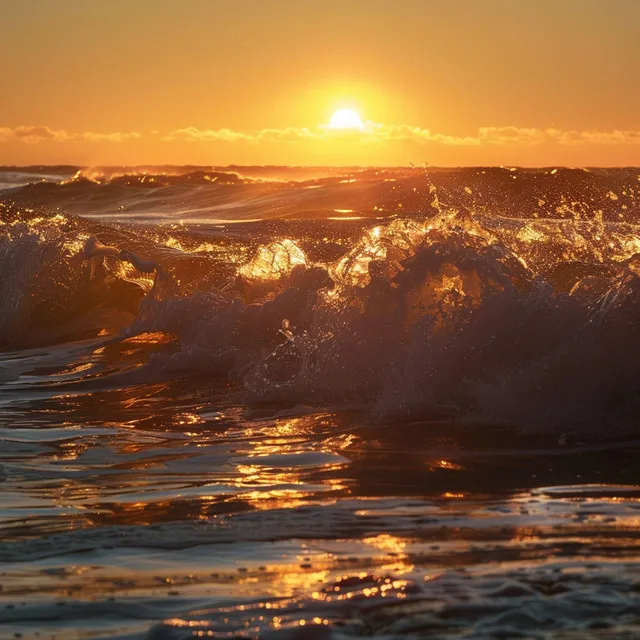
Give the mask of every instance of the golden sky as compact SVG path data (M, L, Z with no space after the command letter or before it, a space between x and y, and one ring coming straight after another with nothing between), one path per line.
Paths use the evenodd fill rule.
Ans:
M0 0L0 163L154 164L171 163L211 164L388 165L429 162L434 165L518 164L523 165L640 165L640 0ZM362 130L335 131L325 126L338 108L353 108L365 123Z

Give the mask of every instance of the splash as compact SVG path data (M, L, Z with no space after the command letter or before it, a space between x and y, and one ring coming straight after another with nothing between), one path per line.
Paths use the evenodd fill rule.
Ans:
M239 275L251 281L277 281L287 277L296 266L306 266L307 262L304 252L289 238L260 247L250 262L242 266L238 271Z
M568 428L614 415L619 408L622 423L630 409L604 398L596 407L592 398L575 399L581 385L592 394L597 383L585 384L582 376L600 379L593 368L572 373L571 393L560 394L557 381L571 379L567 370L584 359L585 344L593 342L592 359L602 350L614 369L623 354L612 350L612 329L634 304L638 279L623 247L633 245L635 235L603 229L601 221L571 230L573 252L568 254L567 230L561 225L535 225L525 222L500 227L484 216L449 210L424 221L400 219L368 229L347 253L332 263L313 262L290 239L264 245L236 273L241 280L266 285L249 295L235 282L217 294L171 301L166 307L156 309L140 328L166 330L180 336L182 347L164 363L171 370L207 370L242 379L249 399L258 403L359 403L367 406L382 419L442 415L467 416L512 425L557 428L548 418ZM631 342L636 342L630 325L623 328ZM541 244L546 248L545 260L537 261ZM617 366L617 388L623 388L622 374ZM185 324L182 316L186 313L199 320Z

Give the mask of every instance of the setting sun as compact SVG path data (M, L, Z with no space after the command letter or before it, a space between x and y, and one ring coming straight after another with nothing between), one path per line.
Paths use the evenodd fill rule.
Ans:
M332 116L329 123L329 128L333 129L352 130L362 130L364 126L360 117L356 111L349 109L338 109Z

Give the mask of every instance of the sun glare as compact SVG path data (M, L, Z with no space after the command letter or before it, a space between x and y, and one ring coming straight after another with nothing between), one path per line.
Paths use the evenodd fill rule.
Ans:
M349 109L338 109L332 116L329 122L329 128L333 129L350 130L362 130L364 126L360 117L356 111Z

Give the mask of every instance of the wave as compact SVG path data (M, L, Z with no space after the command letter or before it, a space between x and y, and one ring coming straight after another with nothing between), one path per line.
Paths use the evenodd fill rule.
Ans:
M137 333L160 332L170 337L165 348L152 355L149 366L167 376L202 374L224 376L238 385L251 405L295 406L299 404L361 406L382 421L439 417L554 432L564 439L575 433L620 435L633 430L639 405L637 352L640 345L640 228L598 210L589 217L525 218L512 208L510 217L443 202L447 194L430 183L424 212L386 218L374 225L363 215L354 227L325 221L271 222L246 226L235 231L175 225L141 228L26 208L15 202L3 202L0 209L0 294L4 302L0 319L0 343L16 346L60 342L108 333L125 338ZM99 272L90 277L82 254L88 238L118 248L99 262ZM162 280L137 270L132 254L158 265Z
M57 183L69 178L75 173L74 168L62 166L40 167L35 166L33 167L0 167L0 191L9 190L16 190L31 184L42 182Z
M250 402L282 404L361 404L385 420L440 416L553 430L596 429L605 422L618 432L631 429L637 409L637 309L640 283L633 251L625 250L629 237L595 228L576 230L571 244L555 228L548 229L544 240L547 263L531 266L516 251L529 242L523 230L541 234L541 227L527 225L496 235L478 220L445 213L424 223L401 219L369 230L344 257L327 266L311 262L296 243L279 241L262 247L252 261L242 267L230 292L201 292L190 297L145 301L134 326L137 331L163 331L178 336L180 347L171 354L156 356L156 364L168 371L200 371L241 380ZM564 243L563 260L550 258ZM588 243L588 249L575 244L578 236Z
M640 218L640 171L636 169L521 169L499 168L453 169L405 168L336 170L306 174L294 169L267 170L259 171L255 168L221 169L187 168L152 168L83 169L67 179L42 180L11 191L11 197L23 207L43 207L105 221L155 223L184 220L205 225L237 221L282 219L303 220L359 217L380 218L403 215L432 215L438 212L439 200L457 210L511 218L587 220L600 216L607 221L636 223Z
M110 173L94 170L79 170L74 176L60 183L62 185L88 185L111 184L142 188L154 188L174 185L225 184L240 184L254 181L249 178L242 178L239 173L201 170L189 171L185 173L156 173L145 171L136 172Z

